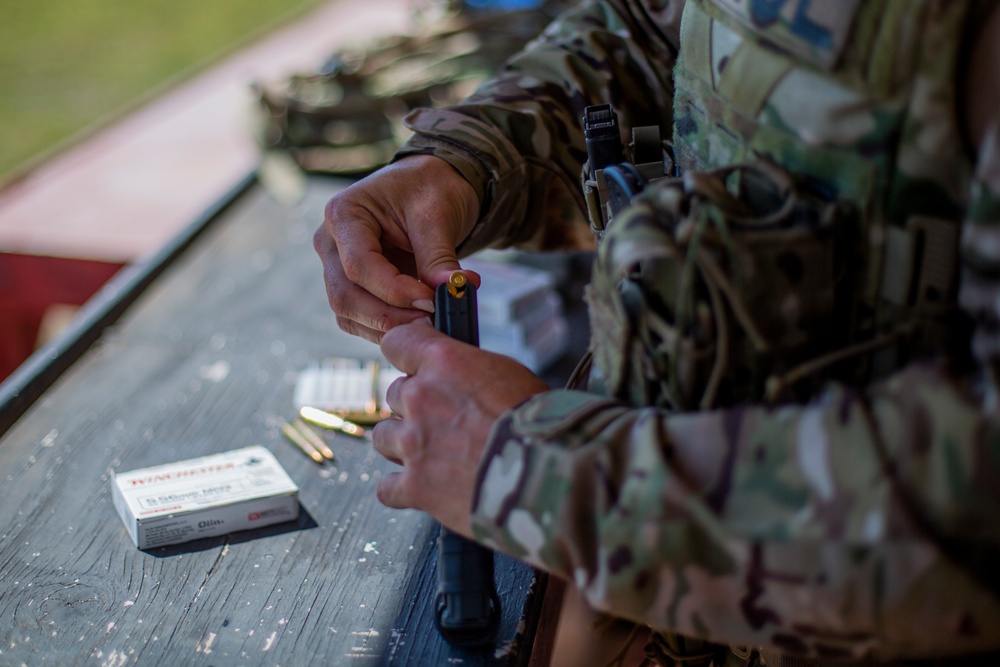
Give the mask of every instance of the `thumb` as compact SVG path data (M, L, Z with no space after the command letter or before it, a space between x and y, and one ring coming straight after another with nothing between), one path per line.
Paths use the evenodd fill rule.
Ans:
M456 244L438 231L433 231L413 240L413 251L416 263L417 275L422 282L434 288L443 283L447 282L452 273L462 270L456 252ZM481 283L481 277L473 271L463 271L467 278L478 288Z
M449 165L441 161L434 161L434 165L445 171L434 182L436 186L428 197L422 199L418 215L424 218L424 224L420 225L421 234L412 234L410 238L411 247L415 258L417 275L421 281L433 287L445 282L452 273L460 269L456 248L471 232L479 216L479 201L472 186ZM479 276L469 276L478 287Z
M455 243L438 230L434 230L424 234L412 241L417 274L420 280L433 288L446 281L451 274L461 268L458 260Z

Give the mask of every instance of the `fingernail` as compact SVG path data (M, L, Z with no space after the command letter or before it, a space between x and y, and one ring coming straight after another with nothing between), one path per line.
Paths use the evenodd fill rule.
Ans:
M420 299L422 300L417 300L412 303L412 307L418 309L422 310L429 313L435 313L435 307L433 301L424 299Z

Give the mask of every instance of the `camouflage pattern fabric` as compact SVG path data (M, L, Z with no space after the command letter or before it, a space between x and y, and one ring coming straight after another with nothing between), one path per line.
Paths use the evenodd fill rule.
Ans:
M673 410L705 409L739 402L809 397L818 379L831 377L823 356L839 362L833 368L848 366L841 357L850 352L851 283L843 277L860 262L859 223L854 208L836 199L828 201L796 182L792 175L770 162L759 160L710 172L687 171L682 178L654 180L612 222L601 243L586 295L590 314L595 374L590 378L593 390L599 380L602 393L639 406L656 406Z
M889 239L906 237L920 215L961 225L957 303L973 328L967 366L947 357L916 359L871 384L828 382L803 401L728 403L712 410L689 410L626 383L612 393L604 378L586 391L555 391L535 397L498 420L481 464L472 520L478 540L573 581L596 608L692 638L824 660L944 659L1000 651L1000 582L993 572L1000 553L1000 429L996 381L1000 349L1000 111L973 162L963 151L956 118L955 70L970 2L884 0L841 4L851 20L837 22L818 2L696 2L590 2L557 22L466 102L446 109L417 110L405 120L415 134L400 154L437 154L463 173L480 195L484 214L462 251L498 244L547 249L582 244L588 229L578 183L585 152L579 119L586 105L611 101L626 128L655 124L674 139L687 170L706 170L764 155L794 173L816 179L856 205L866 225L859 295L850 337L878 336L927 300L895 289ZM594 345L606 373L614 368L615 351L605 347L632 334L621 330ZM633 221L671 208L651 193L632 214ZM606 298L621 285L593 285L593 299ZM708 658L718 663L746 652L737 649Z
M623 127L659 125L664 136L670 136L673 85L671 79L679 33L680 7L677 2L647 5L629 0L622 4L586 3L552 24L522 52L508 61L497 77L484 84L462 104L441 109L417 109L404 118L404 124L416 133L396 155L435 154L449 161L476 189L483 207L483 216L461 249L466 254L488 246L513 246L549 250L592 247L593 242L583 215L584 205L579 173L586 156L581 120L585 106L613 99L630 101L617 109Z

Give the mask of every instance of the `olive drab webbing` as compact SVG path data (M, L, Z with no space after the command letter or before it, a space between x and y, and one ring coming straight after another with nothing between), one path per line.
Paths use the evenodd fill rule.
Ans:
M692 0L685 5L676 82L674 142L681 167L698 170L764 158L854 204L862 221L863 267L850 307L851 330L849 344L874 348L854 361L855 369L843 378L860 382L884 377L910 360L952 348L968 348L961 327L955 327L959 224L971 174L955 112L958 106L955 76L962 54L963 32L970 9L969 3L911 2L778 3L766 17L766 3Z
M850 0L816 11L830 23L813 22L804 2L782 16L779 3L688 0L682 21L680 57L676 72L673 145L635 130L626 163L599 170L584 166L582 184L592 229L600 242L587 297L592 331L590 388L633 404L684 411L753 402L809 399L823 382L838 380L858 386L894 371L913 358L968 346L956 303L959 217L969 176L951 112L957 105L949 77L955 70L965 7L934 3L935 23L929 29L920 22L931 3L860 3ZM650 660L661 665L816 665L829 663L764 652L678 647L676 634L652 633ZM918 60L914 51L924 29L924 48L938 49L936 64ZM754 7L775 10L770 23L753 16ZM923 98L899 94L910 84L922 88ZM938 129L934 141L921 134L930 126Z
M588 178L589 196L603 217L591 222L601 238L586 294L591 321L591 388L637 406L654 406L671 410L698 410L744 402L806 400L828 379L858 380L858 359L896 346L930 327L917 319L901 320L890 334L859 342L855 339L854 306L861 287L851 270L864 261L863 225L855 207L764 159L748 163L639 181L640 190L623 209L615 212L609 185ZM660 630L652 632L644 651L650 663L658 666L733 667L772 665L778 667L885 666L899 663L805 659L774 650L722 646ZM933 530L926 531L956 562L965 564L970 559ZM945 278L930 271L920 284L936 285ZM917 238L915 222L905 233ZM987 664L974 659L960 664ZM936 299L934 306L951 306Z
M942 108L954 109L955 99L945 80L958 57L955 36L966 14L960 6L939 7L927 39L943 48L930 71L908 71L899 59L912 58L926 3L905 12L851 2L832 12L816 10L829 24L808 23L802 12L778 17L763 29L753 15L755 3L691 0L685 6L676 81L674 145L647 134L652 128L634 129L630 163L583 173L583 188L593 231L602 241L589 294L593 330L594 386L635 404L687 409L723 406L742 401L802 399L823 382L834 379L857 385L884 376L910 359L966 346L964 327L956 325L959 210L966 171L953 122L941 121ZM944 146L930 145L941 157L921 163L915 148L898 141L937 121ZM930 92L926 102L898 94L913 77ZM859 48L867 39L875 64L855 62L848 47ZM622 210L622 191L632 203ZM623 175L634 185L617 186Z
M633 404L683 410L730 405L740 401L783 398L799 388L797 369L847 345L849 338L849 313L850 273L847 268L858 261L860 228L852 208L839 200L826 200L773 164L763 160L707 172L690 171L677 178L652 181L607 227L596 258L592 283L587 292L592 322L594 363L606 392Z

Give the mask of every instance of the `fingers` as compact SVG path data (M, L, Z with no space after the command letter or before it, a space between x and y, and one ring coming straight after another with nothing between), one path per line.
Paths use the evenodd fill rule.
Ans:
M368 340L378 343L385 331L401 324L408 323L416 319L427 319L426 311L391 307L356 285L348 284L328 293L330 306L336 315L339 327L347 333L358 335Z
M404 477L403 473L395 472L387 475L380 479L376 487L376 496L381 503L386 506L395 509L407 509L411 506L402 500L400 490L404 482Z
M378 422L373 431L373 446L378 453L388 460L399 465L404 465L400 444L402 435L406 428L402 420L393 418ZM408 471L389 473L379 480L376 489L376 495L380 502L386 506L398 509L410 508L414 506L414 500L407 491Z
M377 342L384 332L434 311L434 288L460 268L455 248L470 232L479 214L479 202L474 190L447 162L431 156L410 156L384 168L338 193L327 203L324 222L314 236L314 247L324 263L324 275L330 304L342 329ZM478 286L481 278L473 272L468 272L469 281Z
M413 251L416 262L416 272L422 282L434 288L447 281L451 274L462 269L458 260L456 250L458 242L455 231L441 225L436 226L428 225L424 234L412 239ZM469 280L478 288L482 282L480 276L473 271L463 270Z
M421 318L406 325L398 326L390 330L383 336L380 344L382 353L393 366L407 375L416 375L427 354L428 348L443 339L447 340L447 336L435 329L428 318Z
M336 316L338 326L344 331L376 343L380 342L384 332L400 324L427 317L427 313L421 310L404 309L391 307L357 286L349 284L330 291L328 295L330 305Z
M396 464L403 465L403 459L399 444L401 434L405 427L400 418L390 418L377 422L372 431L372 443L375 450L385 458Z
M404 466L402 471L388 473L379 480L376 487L376 495L382 504L395 509L418 509L429 513L444 525L470 537L470 508L476 468L447 446L440 447L438 438L424 434L408 420L388 419L376 425L373 435L373 445L380 454L389 460Z
M397 216L406 219L409 247L415 259L416 274L422 282L433 287L445 282L450 274L460 268L455 248L470 234L479 216L480 203L474 189L453 167L443 160L430 156L410 156L394 164L407 190L404 209L396 211Z
M433 309L430 288L417 284L421 289L415 308L394 306L350 279L346 274L341 260L342 254L326 232L325 228L321 228L314 237L314 244L323 263L325 281L330 307L336 315L340 329L377 343L385 331L395 326L427 315ZM405 276L398 277L411 279Z
M434 287L447 281L452 273L461 269L455 249L456 245L454 240L450 236L450 231L440 227L430 227L426 233L412 240L414 257L416 258L416 271L421 280L428 285ZM470 276L475 274L469 271Z
M384 234L377 217L380 213L361 205L346 192L330 200L327 206L323 225L318 229L314 237L314 247L324 262L327 276L328 290L339 286L338 277L348 284L356 285L386 304L399 308L421 308L414 303L432 302L433 294L430 287L421 283L413 277L402 273L397 265L393 263L394 253L383 248Z
M400 419L405 418L405 406L401 396L403 389L403 384L408 380L409 376L402 376L392 381L386 391L386 404L393 414L399 417Z

